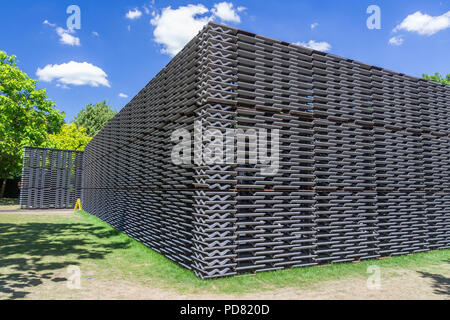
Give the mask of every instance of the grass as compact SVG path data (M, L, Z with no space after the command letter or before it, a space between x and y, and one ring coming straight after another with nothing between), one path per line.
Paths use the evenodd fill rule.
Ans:
M303 286L327 280L334 280L349 276L356 276L367 277L367 267L375 264L382 268L415 268L422 265L438 265L449 261L450 255L450 250L444 250L375 260L365 261L359 263L333 264L325 266L318 266L259 273L255 275L250 274L218 279L206 280L199 279L190 271L180 267L158 253L149 249L142 244L121 233L116 238L121 241L129 241L130 247L123 252L120 268L130 270L136 276L140 278L154 278L160 280L160 285L166 285L172 288L178 288L183 291L212 290L224 293L242 293L271 288L280 288L288 286ZM83 216L94 224L108 228L107 224L83 211ZM135 261L135 264L130 265L129 261Z
M19 204L19 200L16 198L0 198L0 206L10 206L17 205Z
M45 277L53 282L61 281L59 274L70 264L78 265L81 270L87 270L99 280L117 280L136 281L143 285L150 285L183 293L203 293L207 292L236 294L290 287L305 287L323 281L354 277L367 278L367 266L376 265L383 269L416 269L426 266L431 268L450 262L450 250L445 250L353 263L310 267L243 275L221 279L201 280L191 272L173 263L160 254L146 247L142 244L117 231L99 219L85 212L79 212L70 215L34 214L0 214L0 298L2 293L15 297L25 297L33 291L33 287L39 286Z

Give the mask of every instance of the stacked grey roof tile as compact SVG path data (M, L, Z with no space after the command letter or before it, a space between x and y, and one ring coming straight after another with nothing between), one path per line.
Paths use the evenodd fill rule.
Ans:
M81 195L82 164L83 158L83 153L78 151L61 150L53 149L26 147L24 151L23 165L21 185L20 200L21 208L28 209L69 208L74 208L76 201Z
M449 87L291 44L267 38L210 22L111 122L87 145L84 156L83 208L204 278L208 278L334 262L344 262L450 247L450 205L450 146ZM221 130L260 128L279 131L280 145L279 172L273 176L261 176L261 164L172 164L172 131L183 128L190 132L194 143L195 121L201 121L204 128ZM201 141L201 149L209 149L208 141Z

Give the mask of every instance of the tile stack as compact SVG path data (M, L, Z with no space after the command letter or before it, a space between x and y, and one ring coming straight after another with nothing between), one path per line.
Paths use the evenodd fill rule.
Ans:
M82 164L83 158L83 153L78 151L51 149L30 147L26 147L24 151L23 165L20 198L20 204L22 209L74 208L77 199L81 197Z
M193 270L201 279L335 262L346 262L450 247L450 205L450 146L449 87L280 41L274 40L211 22L108 123L86 148L83 163L83 205L86 210L183 266ZM175 145L186 147L179 164L171 161ZM245 139L227 139L230 132L240 132ZM186 140L173 139L173 132L185 132ZM238 161L234 155L243 155L245 161ZM266 155L273 161L265 162L261 155ZM271 164L275 174L267 174ZM267 138L267 148L260 142ZM214 135L208 134L207 129L214 130Z

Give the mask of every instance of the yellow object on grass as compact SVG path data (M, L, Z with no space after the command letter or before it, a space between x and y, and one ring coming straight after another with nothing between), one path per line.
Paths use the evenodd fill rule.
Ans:
M78 210L82 210L81 201L81 199L77 199L76 204L74 210L74 211L78 211L77 210L78 207Z

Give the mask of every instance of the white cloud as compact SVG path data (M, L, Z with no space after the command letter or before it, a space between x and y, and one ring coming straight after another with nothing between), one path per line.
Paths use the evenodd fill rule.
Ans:
M98 37L99 37L99 33L95 31L92 31L92 35Z
M172 10L171 6L163 9L159 14L153 10L151 23L155 28L153 33L154 37L154 41L163 46L161 52L173 56L177 54L208 22L217 18L226 22L240 22L241 20L237 13L247 9L242 6L235 8L232 3L226 2L221 2L214 5L212 9L210 10L202 4L182 6Z
M329 43L325 42L317 42L313 40L308 41L310 42L298 42L295 44L310 48L311 49L319 51L328 51L331 49L331 45Z
M403 44L404 40L402 36L395 36L389 39L389 44L392 45L397 46L401 46Z
M55 28L55 30L57 34L60 38L59 39L60 43L67 45L74 46L80 46L81 44L80 39L72 34L75 34L75 30L71 29L66 29L59 27L58 28L56 24L51 23L47 20L44 20L43 24L47 25L53 28Z
M421 35L426 35L430 36L442 30L446 29L450 27L450 11L440 16L431 16L426 14L422 14L419 10L413 14L407 16L400 24L395 27L393 31L396 32L400 30L405 30L411 32L415 32Z
M51 24L48 20L44 20L43 24L50 25L48 26L54 27L57 25L52 23Z
M127 95L123 93L119 93L118 97L119 96L121 98L128 98L128 95Z
M311 30L313 30L320 24L316 22L312 24L311 24L310 28L311 26Z
M70 61L69 63L65 63L58 65L47 65L42 69L38 68L36 74L40 81L48 82L55 81L62 86L73 85L77 86L84 85L88 85L94 87L102 86L111 87L107 79L107 74L100 68L89 63L85 62L80 63L78 62Z
M59 35L60 39L60 43L73 46L79 46L81 45L80 40L79 38L72 35L75 31L71 29L69 29L67 30L60 27L57 27L56 29L56 33Z
M64 89L71 89L66 85L65 85L57 83L56 86L57 87Z
M228 2L221 2L216 4L215 4L211 11L213 14L223 21L228 22L240 23L241 21L240 17L239 16L236 12L232 3ZM241 12L242 11L246 9L243 7L239 7L238 6L237 11Z
M142 12L138 9L137 8L134 10L129 10L126 14L126 18L129 19L133 20L136 19L140 18L142 16Z
M172 9L170 6L162 10L161 14L157 14L151 21L151 23L155 28L153 33L155 41L163 46L162 52L173 56L177 54L184 46L188 42L212 19L210 17L202 16L210 11L202 4L194 5L190 4L186 6L181 6L177 9Z

